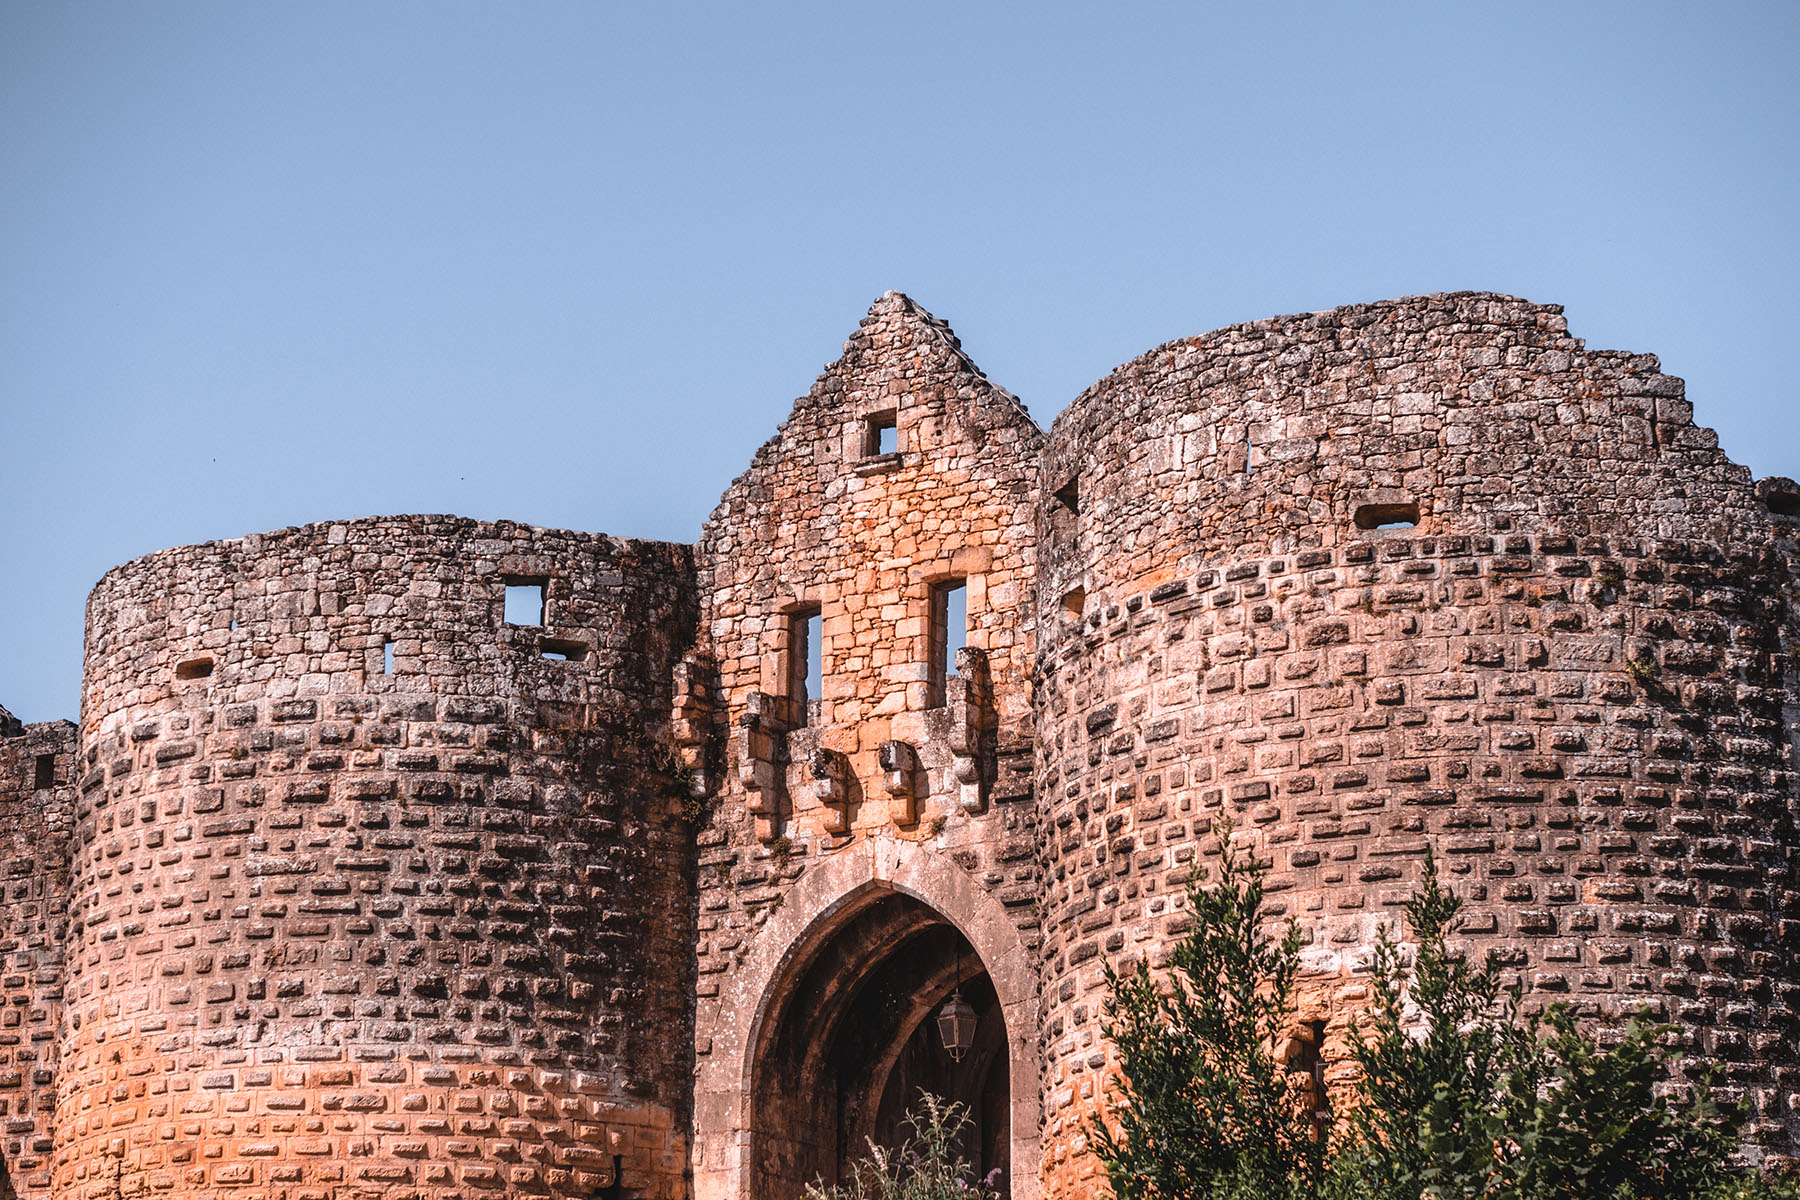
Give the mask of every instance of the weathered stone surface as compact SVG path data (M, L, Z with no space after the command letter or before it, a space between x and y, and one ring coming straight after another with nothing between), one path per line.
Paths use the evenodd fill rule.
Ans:
M56 1084L69 923L70 835L76 796L76 728L67 721L21 724L0 708L0 936L0 1150L13 1191L22 1196L51 1196L55 1129Z
M1184 926L1180 888L1191 864L1217 851L1211 831L1220 818L1267 864L1277 914L1297 918L1307 938L1301 1020L1328 1023L1327 1059L1340 1058L1347 1019L1367 998L1358 974L1377 926L1395 927L1428 848L1469 903L1468 940L1503 953L1530 1005L1566 1000L1600 1026L1617 1024L1641 1006L1678 1025L1694 1066L1712 1062L1753 1106L1753 1133L1771 1153L1794 1153L1797 852L1792 758L1795 523L1715 448L1652 356L1587 351L1554 309L1494 295L1416 298L1255 323L1168 345L1116 370L1058 417L1045 452L1044 490L1080 485L1081 521L1040 543L1037 723L1045 905L1046 1175L1052 1193L1077 1194L1095 1171L1080 1134L1107 1067L1097 1022L1103 985L1093 939L1118 931L1124 956L1161 957Z
M586 1195L618 1164L635 1195L681 1196L686 1160L692 846L658 739L664 736L674 666L695 629L690 556L685 548L438 517L351 521L160 553L110 573L90 600L82 788L76 816L70 979L59 1078L57 1194L108 1197L160 1190L201 1197L245 1186L270 1194L459 1196L516 1183L531 1194ZM544 626L506 625L500 608L508 579L545 587ZM582 655L544 659L549 641Z
M990 957L1025 957L1035 942L1036 912L1016 898L1036 895L1037 863L1005 849L1033 837L1031 671L1035 620L1028 600L1036 564L1036 461L1043 436L1019 402L984 378L945 326L902 295L889 292L724 497L704 527L697 551L705 647L718 680L719 721L733 721L755 702L771 714L758 728L773 757L752 796L756 771L730 773L700 844L700 900L697 1111L719 1116L696 1124L694 1170L699 1196L794 1195L815 1175L836 1170L836 1154L811 1144L837 1136L836 1117L839 1064L819 1047L808 1061L760 1076L754 1029L779 1017L790 980L758 963L755 946L802 944L833 924L871 879L852 869L838 888L814 889L879 844L907 860L986 897L990 927L985 940L967 900L943 914ZM1008 978L989 964L1006 1017L1012 1076L1012 1177L1036 1182L1037 1124L1035 973ZM804 711L792 701L792 614L811 611L821 619L823 694ZM933 594L948 580L966 584L968 649L951 671L933 617ZM884 454L867 430L877 414L894 425L897 450ZM824 787L808 765L826 753ZM853 1148L865 1131L840 1131Z
M1532 1006L1567 1000L1598 1030L1647 1006L1751 1105L1758 1152L1792 1158L1800 1144L1800 841L1794 757L1800 722L1800 486L1732 465L1652 356L1587 350L1554 308L1482 293L1421 297L1259 322L1161 346L1088 389L1045 433L966 357L945 323L889 292L720 502L692 548L436 516L335 522L151 555L108 574L90 598L83 722L23 726L0 709L0 1156L20 1194L94 1197L631 1196L781 1198L892 1123L893 1081L961 1080L979 1104L980 1160L1001 1165L1017 1200L1091 1195L1097 1171L1080 1130L1104 1091L1109 1052L1099 1035L1103 964L1163 958L1189 925L1182 884L1215 851L1218 820L1267 865L1276 917L1299 920L1307 942L1298 1045L1319 1045L1333 1079L1375 930L1395 924L1429 851L1469 904L1465 940L1500 957ZM953 988L971 997L983 1023L966 1069L946 1070L928 1020ZM824 686L807 698L801 632L817 616ZM527 626L504 620L507 584L545 587ZM949 654L947 584L967 595L966 650Z

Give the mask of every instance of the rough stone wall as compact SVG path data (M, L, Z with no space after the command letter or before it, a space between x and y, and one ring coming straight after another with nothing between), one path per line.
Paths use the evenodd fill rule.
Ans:
M473 1194L681 1196L686 1159L693 865L664 735L674 666L695 627L689 549L441 516L328 523L156 554L110 572L90 598L67 1012L57 1105L58 1196L452 1197ZM545 581L544 625L513 626L502 621L506 580Z
M1786 619L1782 634L1784 682L1784 722L1793 754L1789 762L1800 762L1800 482L1784 477L1771 477L1757 482L1757 497L1770 514L1776 538L1776 550L1789 568L1781 592ZM1796 780L1793 804L1796 810L1796 820L1800 822L1800 780Z
M1098 1031L1102 960L1161 955L1186 928L1181 886L1220 817L1268 864L1276 914L1297 916L1307 934L1301 1020L1326 1020L1326 1058L1340 1057L1345 1018L1367 999L1356 971L1379 924L1395 925L1429 846L1469 904L1469 939L1503 954L1533 1003L1567 1000L1604 1026L1643 1006L1681 1026L1692 1068L1713 1061L1755 1105L1754 1134L1769 1152L1792 1154L1796 1132L1795 815L1782 643L1792 579L1745 472L1725 459L1653 357L1585 351L1556 310L1492 295L1424 297L1241 326L1163 347L1113 372L1057 419L1045 458L1044 494L1079 489L1078 513L1046 511L1039 583L1038 779L1043 835L1047 1192L1085 1196L1095 1169L1079 1124L1094 1109L1108 1055Z
M66 720L22 725L0 707L0 1132L0 1195L47 1196L51 1194L57 1040L61 1029L64 958L70 876L69 833L74 808L75 726Z
M699 1196L737 1195L744 1171L744 1047L732 1032L744 1015L770 1002L740 964L803 875L873 839L897 839L922 846L946 874L963 875L1007 906L1008 936L1032 936L1036 895L1030 690L1036 460L1042 435L1018 401L986 380L945 325L898 293L888 293L723 499L703 530L696 557L701 597L707 714L689 736L696 763L703 729L714 730L715 816L700 838L699 982L696 1177ZM932 586L948 579L966 579L970 654L935 696L930 679ZM791 614L811 607L822 616L822 694L806 713L793 700L789 666ZM884 455L869 425L881 413L896 426L897 448ZM798 1189L800 1166L767 1161L754 1167ZM1031 1054L1035 1029L1015 1030L1014 1055ZM765 1128L800 1122L763 1112ZM819 913L785 914L803 930ZM974 913L949 912L966 931ZM766 1138L766 1153L780 1154L780 1138Z
M242 1196L303 1200L491 1194L761 1199L797 1189L819 1094L857 1049L807 1047L860 1017L836 1002L876 976L909 1003L982 973L1007 1029L1014 1200L1091 1195L1096 1168L1080 1130L1105 1081L1100 962L1162 956L1187 927L1181 888L1221 817L1268 866L1273 908L1306 930L1301 1020L1323 1022L1325 1060L1341 1066L1345 1022L1368 998L1358 971L1378 926L1394 927L1429 847L1468 906L1468 940L1503 957L1533 1005L1568 1000L1602 1032L1642 1006L1681 1028L1688 1071L1713 1063L1752 1104L1759 1151L1800 1157L1800 787L1800 484L1750 478L1725 458L1653 356L1586 350L1554 308L1487 294L1420 297L1239 326L1155 349L1089 389L1044 435L928 312L890 292L723 498L694 549L437 516L337 522L152 555L108 574L91 597L82 724L21 725L0 709L0 1194ZM967 581L970 650L935 678L934 588ZM793 630L811 609L823 617L823 696L795 696ZM506 582L545 583L543 624L503 620ZM779 1021L787 1060L759 1061Z

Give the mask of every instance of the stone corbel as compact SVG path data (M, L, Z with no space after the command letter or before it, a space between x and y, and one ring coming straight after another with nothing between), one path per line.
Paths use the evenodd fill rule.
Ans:
M947 682L948 704L951 720L948 742L953 758L953 774L957 784L960 808L971 814L981 811L985 804L987 787L993 772L992 740L997 724L986 653L978 649L965 647L956 652L956 674Z
M808 755L808 770L813 782L815 796L823 807L822 827L826 833L841 834L849 831L849 766L846 757L837 751L820 748Z
M671 719L671 735L678 765L689 773L689 793L696 799L713 791L715 784L707 754L707 744L712 728L713 706L713 676L710 663L690 654L677 664L674 674L674 695Z
M749 798L748 806L755 819L756 835L760 841L771 841L776 837L785 780L786 744L786 725L778 716L783 706L782 699L759 692L750 692L746 710L738 719L734 732L734 758L739 779Z
M909 826L917 822L917 784L918 758L912 746L904 741L890 740L881 743L879 753L884 785L889 797L889 818L896 825Z

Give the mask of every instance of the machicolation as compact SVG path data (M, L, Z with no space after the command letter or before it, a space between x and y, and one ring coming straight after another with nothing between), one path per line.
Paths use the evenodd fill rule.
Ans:
M1023 1200L1089 1196L1099 1173L1081 1132L1105 1085L1102 964L1163 955L1186 928L1182 885L1225 816L1307 936L1300 1024L1331 1080L1377 928L1394 924L1429 849L1469 908L1463 941L1501 955L1530 1005L1565 1001L1601 1030L1645 1007L1680 1030L1686 1072L1710 1065L1751 1105L1754 1154L1800 1157L1800 790L1800 487L1730 463L1653 356L1586 349L1556 308L1487 293L1418 297L1241 325L1156 348L1095 384L1044 430L965 356L947 325L889 292L722 499L692 547L429 515L326 523L152 554L108 573L90 597L81 721L22 725L0 709L0 803L6 822L0 1026L0 1195L294 1200L491 1195L786 1200L895 1129L921 1086L972 1106L968 1154ZM973 1012L966 1054L946 1054L932 1018L955 991Z

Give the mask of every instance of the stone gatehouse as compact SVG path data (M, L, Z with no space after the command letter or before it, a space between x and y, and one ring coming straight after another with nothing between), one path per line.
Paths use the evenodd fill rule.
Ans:
M1181 886L1226 816L1307 938L1298 1043L1330 1077L1376 928L1393 924L1430 848L1468 904L1467 940L1502 955L1532 1004L1566 1000L1601 1027L1647 1005L1753 1104L1756 1145L1790 1157L1800 1136L1800 889L1796 885L1800 486L1731 464L1653 356L1586 349L1555 308L1486 293L1427 296L1257 322L1158 347L1090 387L1046 431L969 360L944 322L890 292L729 489L691 547L432 515L333 522L155 553L108 573L90 597L81 721L20 725L0 711L0 805L5 808L0 1045L1 1195L306 1200L494 1195L786 1200L896 1127L921 1087L970 1104L969 1156L1022 1200L1092 1195L1098 1171L1081 1134L1106 1085L1102 964L1162 955L1187 927ZM947 1054L932 1018L955 993L974 1018L966 1052Z

